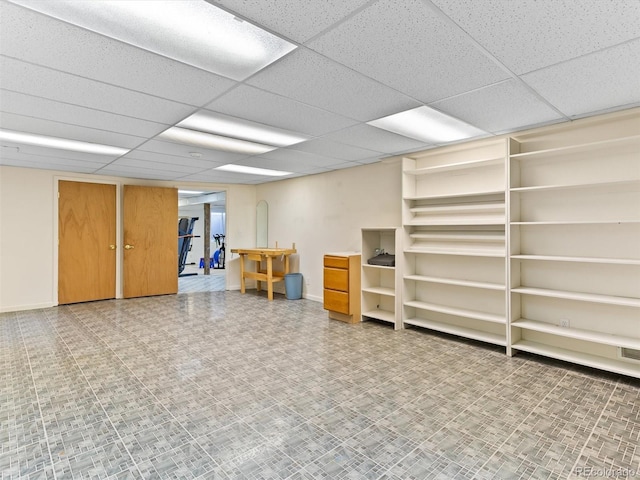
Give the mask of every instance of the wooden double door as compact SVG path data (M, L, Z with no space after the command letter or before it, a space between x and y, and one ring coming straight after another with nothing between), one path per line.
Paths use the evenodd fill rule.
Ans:
M117 193L115 185L67 181L59 181L58 224L58 304L67 304L116 298L116 265L121 251L123 256L122 270L123 296L127 298L178 293L178 273L177 230L178 208L177 190L173 188L132 186L125 185L123 191L123 245L117 243L116 214Z

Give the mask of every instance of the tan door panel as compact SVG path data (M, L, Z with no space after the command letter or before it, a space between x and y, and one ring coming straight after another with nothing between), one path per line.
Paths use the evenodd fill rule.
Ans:
M58 185L59 198L58 211L58 303L65 304L115 298L116 262L116 186L107 184L61 181Z
M173 188L130 186L125 184L123 206L124 240L123 289L125 298L178 293L178 240L177 235L178 203L177 190Z

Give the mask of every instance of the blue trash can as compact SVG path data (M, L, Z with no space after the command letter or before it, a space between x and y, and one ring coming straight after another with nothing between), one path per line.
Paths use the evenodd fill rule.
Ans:
M285 286L286 298L290 300L296 300L302 298L302 294L303 278L301 273L290 273L285 275L284 282L285 280Z

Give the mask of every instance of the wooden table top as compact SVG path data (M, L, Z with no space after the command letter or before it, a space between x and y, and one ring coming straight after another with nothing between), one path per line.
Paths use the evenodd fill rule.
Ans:
M256 248L250 249L246 248L242 249L231 249L231 253L244 254L258 254L266 257L271 256L289 255L297 253L297 250L293 248Z

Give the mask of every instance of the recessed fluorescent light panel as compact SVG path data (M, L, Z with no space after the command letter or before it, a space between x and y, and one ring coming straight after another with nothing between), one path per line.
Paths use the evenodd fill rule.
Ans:
M366 123L375 127L428 143L444 143L462 140L486 134L486 132L464 122L426 106L422 106L375 120Z
M288 146L308 140L309 137L282 129L237 118L213 112L203 111L194 114L177 124L177 126L193 130L197 130L219 135L236 138L259 143L281 147Z
M202 195L206 192L201 191L197 191L185 190L179 189L178 192L179 194L184 195Z
M283 176L290 175L292 172L279 171L275 170L265 169L245 166L233 164L229 164L214 168L217 170L226 171L237 173L250 174L268 176Z
M15 143L72 151L102 155L119 156L126 154L129 150L123 148L85 142L54 137L43 136L25 133L6 130L0 130L0 140Z
M63 0L48 1L38 0L11 0L12 2L163 56L239 81L245 79L293 50L296 46L203 0L103 0L97 1Z
M188 129L176 127L172 127L158 135L157 138L204 148L255 155L265 153L276 149L277 147L247 141Z

